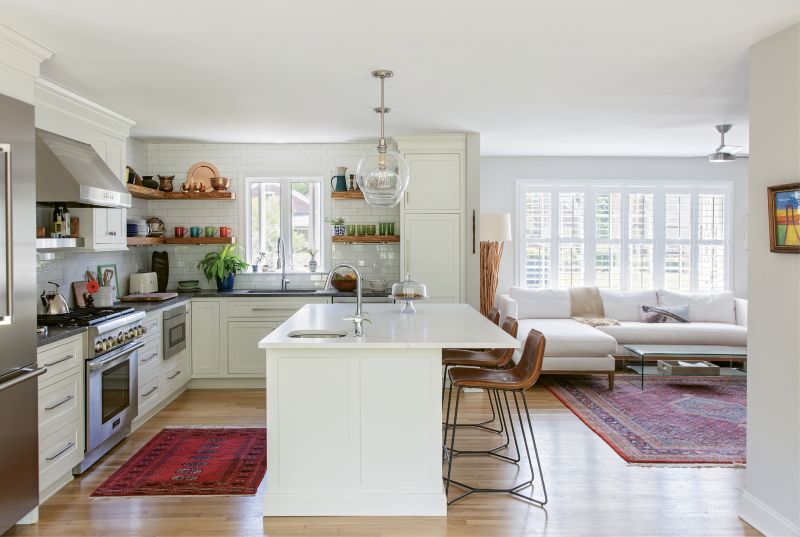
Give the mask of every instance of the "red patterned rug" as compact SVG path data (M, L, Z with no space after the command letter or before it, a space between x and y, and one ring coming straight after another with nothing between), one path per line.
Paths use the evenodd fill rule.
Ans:
M679 377L652 377L647 379L644 392L638 385L619 379L613 391L607 390L607 379L596 376L592 377L558 376L548 378L547 388L628 463L705 464L744 465L746 458L746 382L724 378Z
M266 428L166 428L156 435L91 494L91 496L148 496L171 495L254 495L263 479L266 469Z

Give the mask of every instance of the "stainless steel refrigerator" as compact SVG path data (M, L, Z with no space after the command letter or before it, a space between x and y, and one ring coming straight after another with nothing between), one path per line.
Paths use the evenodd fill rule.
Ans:
M38 455L37 376L45 372L36 365L36 309L35 212L35 139L33 106L0 94L0 463L0 533L4 532L38 505Z

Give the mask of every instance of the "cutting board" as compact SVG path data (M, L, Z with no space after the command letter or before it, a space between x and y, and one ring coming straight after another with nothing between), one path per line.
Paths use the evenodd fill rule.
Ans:
M168 300L177 297L179 293L171 292L166 292L164 293L148 293L127 295L120 298L121 301L126 302L155 302Z

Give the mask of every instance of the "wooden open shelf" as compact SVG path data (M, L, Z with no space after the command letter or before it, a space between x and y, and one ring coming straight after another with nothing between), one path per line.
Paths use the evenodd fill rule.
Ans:
M349 236L332 236L332 242L347 243L369 243L373 244L392 243L400 242L400 235L351 235Z
M144 187L139 185L127 184L126 186L128 191L134 198L150 200L214 200L223 201L236 199L235 194L229 191L184 192L180 191L170 192L165 192Z
M169 237L127 237L127 246L148 246L169 244L174 245L178 244L189 245L222 244L232 244L236 243L236 237L200 237L196 238L188 237L181 238Z
M333 191L331 194L332 199L350 199L363 200L364 198L363 192L359 190L353 191L347 191L339 192Z

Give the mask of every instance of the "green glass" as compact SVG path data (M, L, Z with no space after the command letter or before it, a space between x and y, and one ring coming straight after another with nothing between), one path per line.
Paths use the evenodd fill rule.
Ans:
M358 224L357 227L357 235L365 235L366 233L366 226L363 224Z
M390 222L388 223L387 224L387 234L390 235L395 235L395 224L394 222Z
M367 234L370 235L375 235L376 233L376 226L375 224L371 224L367 226Z
M346 225L346 235L351 236L355 235L356 233L356 226L354 225Z
M386 226L384 222L379 222L378 227L378 234L381 235L385 235L386 233Z

